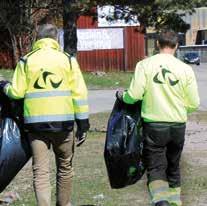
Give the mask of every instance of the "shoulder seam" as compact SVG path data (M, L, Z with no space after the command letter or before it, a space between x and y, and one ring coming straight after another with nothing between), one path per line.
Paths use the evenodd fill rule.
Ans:
M40 50L40 48L39 48L35 50L30 52L28 55L26 55L27 58L34 54L36 52Z
M29 57L33 54L39 50L41 49L39 48L37 49L33 51L32 51L28 54L23 57L20 57L20 62L21 60L24 64L24 71L26 74L26 66L28 58Z
M24 71L26 74L26 66L27 60L27 56L23 56L25 57L20 57L20 61L22 61L24 65Z
M69 53L63 52L67 57L69 61L71 71L72 70L72 66L71 57L72 59L71 55L67 54Z

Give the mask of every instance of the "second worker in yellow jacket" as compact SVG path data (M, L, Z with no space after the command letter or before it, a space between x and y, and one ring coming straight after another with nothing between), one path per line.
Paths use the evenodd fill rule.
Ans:
M181 187L179 163L184 143L185 135L185 124L187 120L187 115L197 109L199 105L199 98L197 85L195 76L192 68L181 61L174 56L176 50L178 45L178 37L175 32L168 30L160 33L157 43L160 51L160 53L141 61L137 64L135 72L129 88L123 95L123 100L125 103L132 104L138 100L142 100L141 114L143 119L144 148L143 155L144 162L147 169L148 185L149 191L152 198L152 204L156 206L181 206L182 202L180 197ZM121 93L118 93L118 97L121 97Z

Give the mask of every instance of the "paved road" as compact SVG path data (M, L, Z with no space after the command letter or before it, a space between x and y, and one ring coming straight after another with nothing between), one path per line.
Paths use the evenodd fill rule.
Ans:
M116 90L90 90L89 93L89 97L90 113L96 113L100 112L109 111L112 109L114 101L115 101L115 94ZM195 72L198 83L199 92L200 96L201 102L199 110L203 111L207 111L207 63L201 63L201 65L199 66L193 65L193 68Z
M115 99L115 94L116 90L90 90L89 93L89 101L90 113L96 113L100 112L109 111L112 109Z

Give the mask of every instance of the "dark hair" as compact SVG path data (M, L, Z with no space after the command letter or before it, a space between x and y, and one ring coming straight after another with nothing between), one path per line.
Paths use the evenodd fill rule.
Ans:
M51 38L56 40L57 38L58 31L56 26L51 24L43 24L38 27L37 35L36 39L38 40L44 38Z
M172 30L165 30L161 31L158 35L158 42L161 49L165 48L166 47L170 47L168 48L174 49L176 46L178 42L178 34Z

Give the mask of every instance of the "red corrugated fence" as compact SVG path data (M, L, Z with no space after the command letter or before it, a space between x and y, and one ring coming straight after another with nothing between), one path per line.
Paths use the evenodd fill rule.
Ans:
M134 70L135 65L139 60L143 59L145 55L144 48L145 48L144 43L144 34L137 31L137 27L123 27L124 38L123 40L124 48L118 49L104 49L100 50L80 51L78 53L78 60L82 70L87 71L127 71ZM93 21L92 17L86 16L81 16L78 21L78 29L98 29L97 21ZM12 63L11 52L1 51L0 54L0 67L11 67Z
M89 71L127 71L134 70L136 63L140 60L144 58L145 54L144 47L145 49L144 40L144 35L138 31L137 27L124 27L124 49L107 49L103 50L83 51L78 51L78 60L82 70ZM92 18L87 16L81 16L78 21L78 29L87 29L91 28L98 29L97 22L92 20Z

